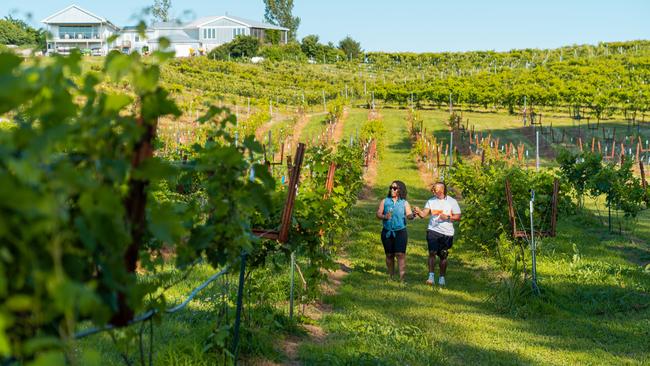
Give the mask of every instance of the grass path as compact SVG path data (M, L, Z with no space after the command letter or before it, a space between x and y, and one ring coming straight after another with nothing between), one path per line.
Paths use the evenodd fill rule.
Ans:
M647 352L650 325L647 307L636 312L610 315L582 314L579 306L574 309L554 308L543 315L511 316L500 314L487 300L491 278L488 263L481 254L464 247L461 240L457 242L451 254L447 277L448 286L444 289L433 289L423 283L427 275L424 233L427 224L423 219L409 224L408 267L405 286L386 278L384 264L384 256L379 237L380 222L373 217L378 203L374 200L359 200L352 213L351 234L344 244L353 271L343 281L338 293L324 299L333 306L333 312L322 319L320 324L329 336L323 342L302 344L299 353L302 363L310 365L420 365L443 364L642 364L649 361ZM407 185L411 204L423 206L429 194L411 157L404 111L382 111L388 133L385 151L381 157L373 191L375 197L383 197L390 182L395 179L403 180ZM572 291L584 291L592 287L575 287L575 278L562 276L563 267L556 264L540 267L541 276L556 276L558 296L564 295L571 307ZM568 244L572 237L580 237L581 233L570 226L564 239ZM601 285L600 292L619 290L613 285ZM593 244L594 238L589 236L585 245ZM609 258L612 252L604 251L601 256ZM640 301L649 299L641 294Z

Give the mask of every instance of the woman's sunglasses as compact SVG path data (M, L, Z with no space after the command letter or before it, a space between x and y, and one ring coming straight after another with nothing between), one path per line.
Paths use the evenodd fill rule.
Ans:
M399 187L395 186L394 186L389 187L393 190L399 190Z

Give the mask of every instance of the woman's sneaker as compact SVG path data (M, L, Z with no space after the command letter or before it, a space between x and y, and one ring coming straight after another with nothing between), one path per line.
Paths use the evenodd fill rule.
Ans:
M446 284L444 276L440 276L438 282L439 286L445 286Z
M428 279L426 280L426 284L429 285L433 285L435 282L435 276L431 274L430 274Z

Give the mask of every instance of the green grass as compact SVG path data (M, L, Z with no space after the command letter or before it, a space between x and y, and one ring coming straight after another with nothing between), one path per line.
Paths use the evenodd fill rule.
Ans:
M239 271L234 270L211 284L197 295L185 308L173 314L164 314L154 322L153 365L207 365L224 364L224 357L216 348L210 348L213 331L218 328L217 323L233 325L234 321L234 310ZM285 359L278 342L290 335L302 334L302 331L289 321L288 314L289 281L288 266L284 257L279 256L274 260L281 266L276 269L269 267L254 270L247 278L240 342L242 358L259 358L279 362ZM140 324L112 332L118 341L117 346L111 339L110 333L106 332L90 336L78 342L75 348L79 357L99 357L98 365L124 365L120 352L127 353L131 361L139 366L140 358L137 335L140 330ZM186 279L182 279L183 272L176 270L171 266L166 267L158 276L163 276L171 282L179 282L164 292L169 307L179 304L197 286L218 271L207 265L198 265ZM145 358L148 358L149 325L147 322L144 330ZM218 314L224 307L223 296L226 296L227 315L223 317ZM296 288L296 304L300 303L302 292L300 286ZM299 305L296 305L295 314L299 318Z
M558 238L545 238L539 245L538 273L543 294L539 299L526 297L515 299L518 303L504 312L492 298L498 273L493 259L465 244L459 236L451 253L446 289L434 289L424 284L427 274L426 262L425 219L409 223L408 269L405 286L388 280L385 271L383 249L379 240L380 222L374 218L374 213L391 180L400 179L408 185L410 204L422 206L430 196L411 157L405 110L381 110L387 131L385 147L379 162L377 180L373 188L375 199L359 201L353 210L349 234L344 243L353 271L344 280L337 295L324 297L335 309L318 322L328 334L324 342L312 342L305 335L298 353L302 364L310 365L551 364L648 364L650 344L650 275L638 262L650 262L650 211L642 212L634 228L634 239L610 233L594 214L597 201L588 201L585 214L560 218ZM244 359L259 358L276 362L287 361L279 345L286 336L299 333L287 318L288 276L284 267L277 271L266 269L255 271L247 284L249 289L242 340ZM204 348L219 318L217 297L222 293L223 282L217 282L205 290L182 312L162 317L154 326L154 365L219 365L223 360ZM120 356L107 333L102 333L79 342L79 353L95 351L102 365L121 365ZM201 265L188 279L171 288L166 294L169 304L178 303L193 288L216 270ZM446 111L424 111L426 131L446 134ZM367 110L351 108L342 137L347 140L367 118ZM137 357L136 338L138 326L129 330L115 332L122 346L128 344L130 357ZM503 115L482 115L485 123L494 122L494 130L507 134L509 124L496 129ZM232 290L237 280L234 274L226 278ZM322 116L315 116L309 124L315 129ZM170 278L178 278L181 273L173 273Z
M306 343L299 349L303 364L341 365L348 364L386 365L473 364L646 364L650 362L650 308L650 274L626 259L626 252L614 248L627 240L609 233L590 215L561 218L558 238L548 238L541 242L538 269L543 295L540 299L529 299L513 312L501 313L490 299L495 274L492 260L479 251L465 245L460 237L452 251L445 289L433 289L423 284L426 278L425 221L417 221L409 225L408 271L405 286L386 279L383 250L379 239L380 223L373 217L379 198L360 202L354 209L350 236L345 244L354 271L345 278L338 295L325 298L335 309L320 322L329 335L323 343ZM410 203L422 206L429 196L410 157L404 111L383 110L387 133L386 150L379 164L374 193L381 198L392 180L401 179L408 185ZM645 226L650 220L644 215Z

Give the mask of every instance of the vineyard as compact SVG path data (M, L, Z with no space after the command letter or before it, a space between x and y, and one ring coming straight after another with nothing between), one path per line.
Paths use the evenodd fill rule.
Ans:
M637 41L545 50L427 54L367 54L365 63L342 62L320 65L286 61L252 64L196 58L176 59L161 51L146 57L113 53L101 60L72 56L26 60L0 52L0 241L0 365L369 364L644 364L650 362L650 218L645 167L650 161L650 42ZM464 210L451 255L447 289L426 286L426 219L409 223L408 271L405 284L387 279L375 211L389 184L397 178L407 183L411 205L423 206L433 182L444 179Z

